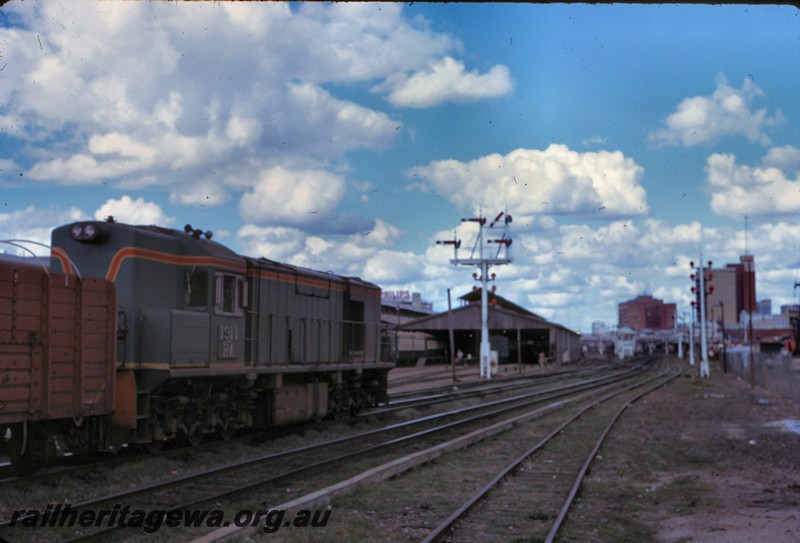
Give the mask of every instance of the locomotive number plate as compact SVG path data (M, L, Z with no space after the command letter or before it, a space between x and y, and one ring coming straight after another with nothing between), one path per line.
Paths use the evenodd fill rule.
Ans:
M239 338L239 327L232 325L219 325L218 348L218 358L223 359L237 358L237 350L236 346Z

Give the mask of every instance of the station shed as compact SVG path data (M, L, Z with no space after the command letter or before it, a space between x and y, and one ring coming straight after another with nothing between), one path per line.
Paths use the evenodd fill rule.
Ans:
M559 324L552 322L493 293L489 298L488 317L489 340L492 351L497 351L499 364L538 364L542 353L548 363L564 364L577 360L580 356L579 334ZM477 359L481 340L481 324L480 289L459 298L464 304L447 312L442 312L422 317L402 324L401 330L427 333L448 346L449 329L453 330L455 352L461 351L466 361Z

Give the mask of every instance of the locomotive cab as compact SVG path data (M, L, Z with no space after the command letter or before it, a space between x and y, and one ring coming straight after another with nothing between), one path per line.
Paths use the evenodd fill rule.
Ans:
M119 303L115 423L129 429L128 443L158 443L181 434L194 443L208 433L218 431L228 436L236 429L251 424L249 383L244 372L244 338L247 298L244 259L211 239L211 233L187 228L179 231L151 226L134 226L113 222L93 221L68 225L54 230L52 237L53 254L52 263L70 273L100 276L116 283ZM231 375L226 380L215 379L220 375Z
M246 300L245 264L243 259L225 247L210 240L211 235L188 227L182 232L151 226L133 226L112 222L91 221L61 227L53 231L53 264L68 272L104 277L117 285L120 311L118 361L125 368L143 367L152 369L189 368L206 368L222 364L242 363L244 359L244 324Z

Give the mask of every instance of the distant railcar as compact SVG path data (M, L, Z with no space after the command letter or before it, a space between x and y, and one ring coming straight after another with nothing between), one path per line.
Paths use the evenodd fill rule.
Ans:
M69 224L53 231L50 270L12 262L0 265L0 424L5 452L18 464L26 467L69 451L114 450L127 443L155 448L176 437L195 444L212 432L226 438L242 428L262 428L324 418L328 414L355 410L385 400L387 373L394 366L380 360L380 288L367 281L239 255L211 239L211 235L187 226L183 232L154 226L128 226L111 220ZM48 358L35 354L55 351L62 354Z

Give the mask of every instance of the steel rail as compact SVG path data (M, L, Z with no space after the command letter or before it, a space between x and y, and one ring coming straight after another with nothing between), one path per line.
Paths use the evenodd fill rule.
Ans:
M73 509L83 508L114 499L128 498L137 494L148 492L166 485L177 485L212 475L232 471L266 462L273 461L362 439L379 434L406 428L440 419L461 415L469 412L531 399L536 403L575 392L623 378L635 371L635 368L619 376L605 377L583 381L565 386L557 386L525 394L500 399L474 406L470 406L425 416L338 438L296 448L260 456L173 478L166 481L157 481L115 494L83 501L73 504ZM9 520L0 519L0 527L8 525ZM485 414L489 416L503 411L496 410ZM64 472L81 471L79 466ZM474 421L475 417L464 419L464 423ZM513 405L504 409L513 409L519 407Z
M451 369L449 366L445 369L431 371L433 372L413 374L388 380L388 388L400 386L411 383L416 383L440 379L443 375L447 377L451 376ZM512 374L500 375L495 378L499 380L505 380L530 377L535 378L553 376L579 372L588 369L607 366L606 364L600 366L567 368L562 368L556 371L549 371L545 373ZM477 385L484 384L487 382L478 380L469 382L457 381L463 384L475 383ZM448 387L453 385L441 385L443 386L431 387L425 390L434 390ZM416 391L404 391L395 394L392 396L409 394L413 394ZM470 369L461 367L461 369Z
M683 372L676 372L674 375L635 395L624 403L613 416L604 430L599 437L590 453L584 462L578 475L575 480L568 496L559 512L558 516L546 538L544 543L553 543L554 540L568 513L581 486L590 465L609 433L620 417L625 409L645 395L665 385L681 375Z
M396 412L405 409L430 406L446 402L485 396L492 394L506 392L543 385L554 380L563 379L566 375L560 374L543 375L515 378L513 382L497 383L482 386L478 385L464 390L453 391L450 385L449 390L438 392L439 388L426 395L409 397L387 402L381 407L371 408L360 412L357 416L361 418ZM565 377L580 377L589 374L598 374L609 369L608 368L596 369L595 368L572 372Z
M227 440L215 441L198 445L181 446L158 452L137 451L130 447L111 458L105 458L98 461L68 465L60 469L39 472L25 476L13 475L14 469L10 462L0 463L0 485L24 484L39 480L51 480L55 478L82 473L100 467L110 467L145 458L158 457L168 457L196 451L244 440L257 440L269 432L246 433ZM541 384L548 378L568 374L576 374L596 373L603 369L610 369L602 366L593 368L566 372L556 372L544 375L537 375L537 382L521 384L517 381L524 380L529 381L530 377L516 378L511 382L490 385L485 394L472 389L451 395L442 393L437 396L430 396L427 402L419 398L400 399L400 402L414 402L401 406L390 403L393 407L379 408L357 414L359 418L390 413L409 408L419 407L496 393L500 393ZM438 387L429 391L436 391L453 387ZM294 428L284 427L277 430L290 430ZM475 382L476 387L483 383ZM2 476L8 471L9 476ZM274 429L270 435L274 436ZM4 525L0 519L0 526ZM80 461L76 456L75 460Z
M383 449L395 446L404 442L412 442L429 435L438 433L470 423L542 402L557 397L576 392L576 389L563 393L559 393L547 398L530 401L520 404L505 407L424 430L364 447L329 458L317 461L282 473L257 480L253 480L244 485L210 495L206 495L191 502L171 505L167 509L179 509L186 510L206 503L229 500L238 495L252 491L267 484L279 482L290 478L317 472L322 469L355 458L362 458L368 453L374 453ZM112 526L89 534L79 535L73 538L62 541L62 543L77 543L94 540L121 529L117 526ZM550 408L540 408L541 414L559 408L563 407L572 402L584 399L591 392L556 404L551 404ZM620 380L632 377L629 375L607 383L594 386L609 386ZM78 509L86 506L75 504L71 509ZM107 501L119 501L119 497L115 497Z
M440 444L398 458L343 481L294 499L289 502L271 507L277 509L288 509L301 506L306 507L313 503L315 508L326 505L335 497L351 491L365 481L381 480L390 477L394 477L416 466L423 464L444 453L471 445L502 432L509 430L519 423L543 416L576 401L584 400L592 394L585 393L577 397L562 401L554 402L546 406L493 423ZM243 527L239 528L223 528L196 540L197 543L207 543L225 540L242 535L250 528ZM650 382L654 378L649 378L643 382ZM250 526L255 530L258 526Z
M512 473L528 458L546 445L567 427L584 414L601 403L632 389L640 387L654 380L663 379L663 373L647 380L629 385L620 390L612 392L588 404L567 419L554 430L516 458L504 468L490 481L468 499L455 511L433 529L423 541L423 543L431 543L439 541L445 536L445 532L451 528L459 519L464 517L469 510L482 499L505 478ZM676 377L676 375L658 384L656 388L665 384Z
M215 500L226 499L269 483L310 472L353 457L363 457L365 453L374 451L459 426L558 397L583 391L588 388L606 386L630 377L635 373L631 371L629 375L617 376L612 379L597 379L591 380L580 386L570 386L550 390L548 395L543 392L535 394L522 395L523 403L517 403L477 415L397 438L321 461L306 465L300 468L263 479L211 496L207 495L195 502L174 507L185 508ZM239 462L225 466L164 481L153 483L111 495L103 496L71 505L73 511L102 503L118 502L132 496L179 485L219 474L237 467L246 466L312 450L361 438L366 435L374 434L408 426L449 415L472 411L487 406L483 405L456 410L443 414L433 415L405 423L394 424L354 436L347 436L319 444L315 444L254 459ZM116 530L117 526L98 532L80 536L68 541L83 541L96 538ZM558 402L560 406L584 397L586 394L565 402ZM507 403L519 400L519 396L503 402ZM504 401L496 401L486 405L493 406ZM525 396L539 396L534 399ZM5 520L0 525L9 524Z

